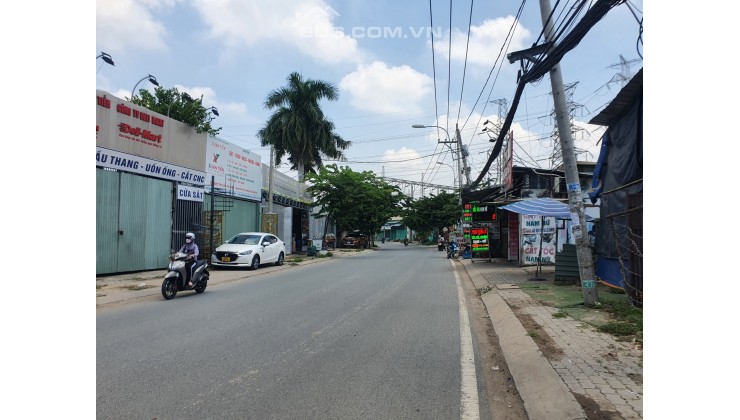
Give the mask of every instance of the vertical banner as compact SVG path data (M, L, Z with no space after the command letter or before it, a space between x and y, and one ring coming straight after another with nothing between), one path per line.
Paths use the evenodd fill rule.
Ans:
M524 257L522 261L523 265L537 265L539 261L543 264L554 264L556 247L555 245L556 227L556 219L553 217L544 217L537 215L521 215L521 252ZM542 248L540 253L540 243Z

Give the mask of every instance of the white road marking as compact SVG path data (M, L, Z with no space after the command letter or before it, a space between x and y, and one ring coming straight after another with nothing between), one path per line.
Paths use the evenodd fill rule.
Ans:
M461 368L461 413L460 418L465 420L472 419L479 419L479 408L478 391L472 337L471 329L466 304L465 294L455 267L455 263L451 261L458 292L460 328L461 356L460 360Z

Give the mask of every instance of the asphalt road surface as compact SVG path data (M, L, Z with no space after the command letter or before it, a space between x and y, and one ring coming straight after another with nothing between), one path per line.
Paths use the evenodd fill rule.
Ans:
M447 419L489 417L483 396L485 392L460 284L452 263L434 247L404 246L398 243L385 243L378 250L319 264L313 264L210 287L202 294L183 293L172 300L147 301L98 312L96 325L97 419L375 419Z

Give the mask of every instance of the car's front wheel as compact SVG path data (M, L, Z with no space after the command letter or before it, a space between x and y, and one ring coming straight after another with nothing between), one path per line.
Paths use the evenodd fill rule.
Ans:
M256 270L259 268L260 264L260 259L259 255L255 255L250 266L250 267L252 270Z

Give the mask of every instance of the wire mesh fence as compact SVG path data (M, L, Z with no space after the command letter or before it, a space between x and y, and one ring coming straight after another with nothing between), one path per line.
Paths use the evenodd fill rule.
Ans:
M643 302L643 218L642 191L627 196L627 209L617 213L607 215L607 220L611 228L611 242L614 244L620 266L622 277L621 285L629 298L630 303L636 307L642 308Z

